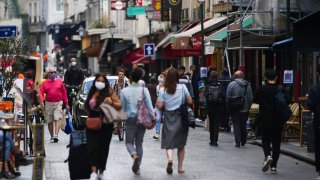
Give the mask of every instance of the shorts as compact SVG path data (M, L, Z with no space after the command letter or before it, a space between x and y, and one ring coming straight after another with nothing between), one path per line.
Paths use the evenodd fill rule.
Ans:
M59 121L61 121L63 117L63 113L62 109L63 101L55 102L47 102L46 100L45 104L46 120L45 118L46 122L46 123L50 123L54 121L54 120Z

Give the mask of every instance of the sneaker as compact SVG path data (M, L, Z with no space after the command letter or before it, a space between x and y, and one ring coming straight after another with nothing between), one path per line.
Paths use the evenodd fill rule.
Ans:
M262 171L264 172L268 171L270 166L273 161L273 160L270 155L265 159L265 160L263 164Z
M236 143L235 147L238 148L240 148L240 143Z
M53 142L56 143L59 141L58 137L56 135L53 139Z
M105 171L103 173L99 174L99 180L106 180L107 179L107 175Z
M157 132L157 134L153 136L154 141L155 140L159 140L159 134Z
M90 179L91 180L98 180L98 176L97 173L93 172L92 174L91 172Z
M271 167L270 172L271 170L271 174L276 174L277 172L276 167Z
M132 167L132 171L136 174L137 174L139 167L139 158L137 155L134 159L134 162Z

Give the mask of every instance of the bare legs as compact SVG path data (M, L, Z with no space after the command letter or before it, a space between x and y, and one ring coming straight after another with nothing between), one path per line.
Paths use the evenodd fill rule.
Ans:
M61 122L58 120L54 120L54 122L52 122L48 123L48 127L50 134L51 137L58 136L59 131L61 126ZM56 128L53 128L54 127Z
M185 154L185 149L184 147L182 148L178 148L177 154L178 158L178 173L184 173L183 167L183 163ZM173 149L167 149L166 151L168 162L167 170L168 174L170 174L173 172L170 173L171 169L172 169L173 155Z

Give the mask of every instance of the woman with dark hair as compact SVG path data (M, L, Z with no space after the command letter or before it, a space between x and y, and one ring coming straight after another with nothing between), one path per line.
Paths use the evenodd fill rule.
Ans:
M98 170L99 172L99 179L106 179L105 169L108 156L110 143L112 135L113 128L113 124L108 124L107 122L103 122L102 128L98 130L92 130L86 129L87 140L88 148L88 154L90 158L91 172L90 179L98 179ZM117 109L121 109L121 104L119 99L115 92L111 88L109 82L104 74L97 74L93 82L93 84L88 94L88 96L85 102L85 108L88 114L88 117L101 117L103 114L99 107L102 103L106 103L112 106Z
M126 123L126 143L127 149L131 156L133 160L132 171L139 176L140 172L140 167L142 159L143 153L143 147L142 145L144 136L146 129L142 124L137 124L137 105L140 100L144 97L145 103L148 109L149 114L151 119L154 119L154 114L151 100L149 92L147 88L140 85L138 83L142 76L142 70L137 67L131 72L131 83L127 88L122 89L120 97L122 103L124 107L123 108L126 113L128 117L128 121Z
M162 131L161 136L161 148L166 150L168 161L167 168L166 170L169 175L173 173L172 165L173 167L173 149L178 149L178 173L184 173L183 166L183 162L185 154L185 147L187 139L188 133L188 127L183 126L181 119L181 113L180 108L181 104L187 102L190 106L192 103L192 99L186 86L182 84L178 84L179 80L179 75L177 69L171 68L167 71L166 80L165 78L164 88L160 90L159 95L156 106L160 109L164 109L164 118Z

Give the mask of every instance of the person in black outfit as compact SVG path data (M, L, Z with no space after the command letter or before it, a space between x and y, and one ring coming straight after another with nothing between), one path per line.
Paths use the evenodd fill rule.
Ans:
M221 74L221 75L218 79L218 81L221 85L222 91L223 89L224 96L226 96L226 91L228 86L231 81L231 79L229 75L229 72L227 68L224 68ZM228 108L224 108L220 111L222 111L222 115L220 125L223 131L231 132L231 128L229 123L230 119L230 115L227 109ZM224 106L226 106L225 104Z
M267 69L264 75L266 79L266 84L258 88L254 97L254 101L259 105L259 110L261 121L262 145L264 153L265 159L263 164L262 171L264 172L268 171L271 166L271 173L276 173L276 168L280 153L281 135L282 135L283 125L281 121L278 117L276 112L275 103L275 96L280 89L276 83L277 79L277 74L275 70L271 69ZM271 153L271 149L270 144L272 144L272 156ZM286 99L288 104L289 101Z
M69 106L71 109L72 105L72 98L70 95L70 94L72 91L73 88L75 92L78 92L79 87L82 83L84 79L84 75L81 69L77 67L77 62L76 58L71 58L70 61L71 61L70 66L67 70L64 75L64 83L67 91Z
M191 66L190 67L191 81L193 89L194 109L194 114L195 118L199 118L199 94L198 83L200 79L199 72L199 67L198 67L194 65L193 65Z
M212 146L218 146L218 142L217 144L219 132L219 127L223 111L224 107L222 104L223 102L220 103L216 102L210 102L207 96L206 99L206 106L210 122L210 143L208 143ZM211 71L204 91L205 96L209 90L209 89L211 86L216 87L220 90L217 90L218 94L220 94L223 101L225 101L221 87L221 86L218 82L218 73L215 71Z
M307 106L310 110L314 112L313 126L314 128L314 136L315 154L315 158L316 170L318 174L318 177L316 177L316 180L320 180L320 81L320 66L317 71L317 76L319 81L313 86L311 88L309 91L309 93L307 101Z
M103 120L102 128L98 130L91 130L87 128L86 130L88 149L88 153L90 161L91 171L90 179L98 179L98 169L99 171L99 179L105 179L106 177L105 169L109 152L109 148L112 136L113 128L113 123L108 123ZM109 82L104 74L97 74L92 86L89 91L88 96L85 102L85 108L88 114L88 117L101 117L103 113L99 106L103 103L109 104L118 110L122 108L121 103L118 97L115 93L110 86Z

